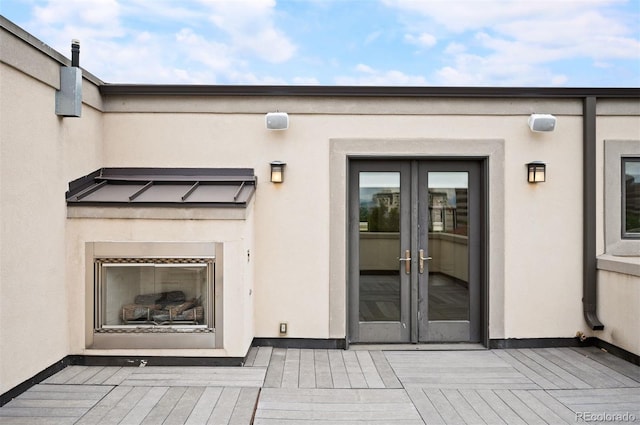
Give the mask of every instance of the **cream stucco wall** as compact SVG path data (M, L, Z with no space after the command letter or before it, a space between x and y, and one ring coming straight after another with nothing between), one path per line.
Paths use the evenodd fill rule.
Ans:
M404 115L385 108L385 101L364 99L321 103L328 114L308 114L315 100L301 99L285 108L258 97L251 107L236 103L226 107L237 110L233 116L210 111L223 106L182 103L174 105L181 114L145 113L149 100L141 98L126 103L127 113L117 112L115 100L108 103L111 112L105 115L105 161L108 166L234 166L255 168L261 182L268 181L268 162L277 159L287 162L285 183L279 186L267 183L259 185L256 207L256 337L276 337L279 321L288 321L291 337L345 337L346 269L345 179L346 159L349 155L407 156L490 155L477 141L492 139L502 140L503 157L494 159L490 166L491 248L490 255L491 338L564 337L584 328L581 309L582 273L581 171L582 127L580 101L547 102L545 112L557 114L559 122L556 132L538 135L530 132L526 124L531 105L525 100L459 105L458 115L450 104L446 115L421 115L419 110L432 110L432 102L413 103ZM264 114L250 110L263 103L266 111L273 109L287 110L291 118L290 130L272 133L264 128ZM548 163L548 181L537 186L526 183L525 163L538 159ZM361 140L353 147L339 147L341 157L331 165L332 141ZM343 192L331 193L331 179L338 179ZM341 233L332 241L328 235L332 232ZM331 222L332 212L342 217ZM353 115L352 110L372 112ZM494 180L500 174L504 181Z
M640 276L600 270L598 274L598 316L605 326L604 330L597 333L597 337L614 345L636 354L640 353L640 305ZM640 270L640 261L636 260L636 268Z
M67 224L67 278L69 306L70 349L72 354L101 355L203 356L228 357L245 357L252 340L254 332L253 327L253 209L250 205L246 219L225 220L181 219L116 219L94 218L69 218ZM87 293L87 281L85 249L86 242L223 242L223 260L215 264L223 267L224 281L222 285L223 307L223 323L220 329L223 333L223 347L216 349L135 349L90 349L90 336L85 337L85 330L91 331L91 323L87 324L85 317L85 307L92 295ZM176 213L176 217L189 216L190 212L186 210Z
M65 261L65 236L66 221L64 193L69 181L99 166L102 161L102 114L89 103L83 104L82 119L61 118L55 115L54 106L60 63L42 54L11 35L2 31L0 42L0 197L0 394L69 355L70 341ZM83 90L89 98L98 91L92 83L85 79Z
M569 337L585 327L582 315L582 123L581 117L559 116L557 130L550 134L532 134L513 145L513 149L506 159L507 169L506 176L507 195L505 211L507 227L507 245L505 250L506 278L508 295L505 302L507 313L505 336L521 338L554 337ZM517 174L522 172L523 164L533 159L540 159L547 163L547 180L544 184L532 185Z
M328 248L327 216L328 183L326 174L327 162L327 145L304 142L304 129L299 122L285 133L269 132L264 129L264 115L239 114L232 117L224 114L132 114L109 113L105 117L105 136L110 141L106 150L106 166L245 167L254 168L258 179L255 208L255 297L256 336L278 336L278 322L285 321L289 323L288 337L328 338L328 291L327 280ZM269 161L280 159L288 163L285 173L285 183L278 185L269 184Z

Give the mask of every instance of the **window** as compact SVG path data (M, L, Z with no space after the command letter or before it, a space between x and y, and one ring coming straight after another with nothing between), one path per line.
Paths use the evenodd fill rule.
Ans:
M640 158L622 158L622 227L622 238L640 238Z
M605 224L605 254L622 257L640 257L640 140L605 140L604 173L604 197L603 212Z

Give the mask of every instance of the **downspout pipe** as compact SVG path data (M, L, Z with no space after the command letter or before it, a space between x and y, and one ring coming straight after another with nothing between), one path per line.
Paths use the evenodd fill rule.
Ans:
M585 320L591 330L603 330L604 326L597 317L597 274L596 251L596 96L584 97L583 106L583 238L583 311Z

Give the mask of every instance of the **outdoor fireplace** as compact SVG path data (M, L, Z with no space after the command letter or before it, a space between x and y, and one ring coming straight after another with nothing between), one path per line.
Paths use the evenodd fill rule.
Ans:
M92 301L92 341L91 348L217 348L221 342L220 324L221 320L221 263L221 244L207 243L104 243L88 243L88 248L92 253Z
M209 289L212 278L213 259L171 258L107 258L96 260L96 332L105 332L134 330L139 331L150 330L160 332L176 328L205 331L212 331L212 293Z

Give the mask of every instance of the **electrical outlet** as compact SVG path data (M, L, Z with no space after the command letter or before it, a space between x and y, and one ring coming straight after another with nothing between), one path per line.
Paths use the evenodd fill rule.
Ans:
M287 329L288 327L286 322L281 322L279 326L279 330L280 334L285 334L287 333Z

